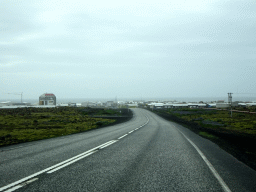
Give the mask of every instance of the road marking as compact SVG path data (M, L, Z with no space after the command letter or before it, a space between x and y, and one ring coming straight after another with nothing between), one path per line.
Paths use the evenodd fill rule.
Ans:
M117 139L122 139L124 137L128 135L129 134L126 134L122 136Z
M116 141L117 143L117 140L113 140L112 142L105 145L99 148L100 149L102 149L106 147L115 143Z
M92 151L94 152L91 152L74 160L67 163L52 170L47 172L49 174L54 172L67 166L71 164L75 163L75 162L80 160L96 152L97 151Z
M213 166L206 157L200 149L189 139L180 131L178 130L190 143L196 150L205 162L215 177L219 182L225 192L231 192L231 191L227 185L221 177Z
M6 192L11 192L16 190L22 187L23 186L19 185L17 186L16 186L10 189L5 191Z
M37 180L38 180L38 178L34 178L30 180L20 184L12 188L5 191L6 192L11 192L16 190L24 186Z
M127 133L129 134L126 134L118 138L118 140L121 139L131 133L134 132L134 131L139 129L143 127L149 123L149 119L146 115L145 117L147 118L147 122L139 127L134 129L135 130L133 130L129 132Z
M95 150L106 148L104 147L106 147L118 141L116 140L112 140L87 151L76 156L59 163L53 166L47 168L43 170L33 174L29 176L24 178L5 186L0 188L0 192L1 191L7 190L4 192L10 192L15 190L21 187L34 181L38 180L38 178L33 178L43 173L48 172L46 173L51 173L60 169L75 162L92 154L98 151ZM146 117L148 120L144 125L140 126L140 128L146 125L149 121L149 119L146 115ZM122 136L117 139L120 139L128 135L129 134L126 134ZM8 149L10 150L19 148L25 146L18 146L20 147ZM135 130L132 131L128 132L131 133ZM137 128L134 130L140 129L138 128Z
M71 161L85 155L94 151L112 142L113 141L109 141L105 143L89 150L85 152L71 158L57 164L47 168L41 171L35 173L29 176L19 180L10 184L0 188L0 191L3 191L9 188L13 187L22 183L43 173L47 172Z
M56 168L52 170L47 172L48 174L51 173L52 173L71 164L75 163L75 162L80 160L98 151L92 151L92 152L85 154L85 155L78 158L63 165ZM111 141L110 141L102 145L101 146L99 149L102 149L116 142L117 142L117 140L113 140Z

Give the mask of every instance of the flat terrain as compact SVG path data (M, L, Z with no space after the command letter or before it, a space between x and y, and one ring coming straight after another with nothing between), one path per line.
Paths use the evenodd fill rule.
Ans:
M1 147L0 158L0 191L62 191L143 191L147 192L152 191L191 191L200 192L211 191L242 192L255 191L256 185L256 171L247 166L220 148L212 142L199 136L188 129L180 125L173 122L167 121L151 112L143 109L133 109L134 116L130 121L101 129L94 129L90 131L71 135L15 145L11 146Z
M86 131L108 125L121 120L117 117L119 117L125 114L127 116L127 109L102 109L104 108L95 109L88 108L64 107L56 108L27 108L5 109L0 109L0 146L8 145L50 138L72 134ZM97 118L93 118L96 114ZM125 120L128 118L123 118Z

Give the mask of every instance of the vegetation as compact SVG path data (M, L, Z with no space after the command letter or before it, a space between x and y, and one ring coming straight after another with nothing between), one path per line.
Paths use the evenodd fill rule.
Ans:
M220 129L228 131L229 130L233 132L243 133L252 135L256 135L256 114L245 113L233 112L232 117L231 119L230 115L230 112L226 110L215 110L195 109L183 109L179 110L169 110L168 113L171 114L175 115L181 118L186 121L190 121L194 122L203 127L211 129Z
M85 108L80 111L85 115L96 116L120 116L123 114L119 112L123 110L124 109L104 109L104 110L101 108Z
M210 139L217 139L219 138L215 136L206 132L199 132L199 135Z
M237 111L232 113L232 119L228 110L204 109L192 109L188 108L184 109L164 109L154 110L154 112L166 119L179 123L188 128L199 135L208 139L214 142L241 161L247 164L252 168L256 170L256 150L255 146L256 140L256 113L248 113L256 110L252 109L242 109L236 108Z
M97 109L93 110L89 108L61 107L59 108L28 108L6 109L0 109L0 146L8 145L18 143L32 141L49 138L77 133L97 128L102 126L107 125L116 121L115 119L94 118L90 115L102 115L100 116L108 115L106 116L120 115L119 110L109 109L108 110L102 109Z

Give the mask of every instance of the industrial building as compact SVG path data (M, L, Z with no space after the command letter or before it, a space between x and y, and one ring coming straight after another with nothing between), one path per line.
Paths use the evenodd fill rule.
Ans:
M54 94L50 93L46 93L42 94L39 98L39 105L56 105L56 96Z
M147 105L149 106L149 107L153 109L169 108L203 108L207 107L207 104L199 103L179 103L181 104L175 103L152 103Z

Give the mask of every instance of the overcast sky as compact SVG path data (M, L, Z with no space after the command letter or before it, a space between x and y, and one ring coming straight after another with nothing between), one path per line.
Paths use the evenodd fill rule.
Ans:
M121 98L166 97L170 98L179 97L215 97L222 96L227 97L227 92L256 93L256 0L163 0L154 1L150 0L142 1L138 0L121 1L49 0L25 0L1 0L0 8L0 101L8 97L5 93L23 92L24 98L38 99L40 95L46 92L55 94L57 98Z

